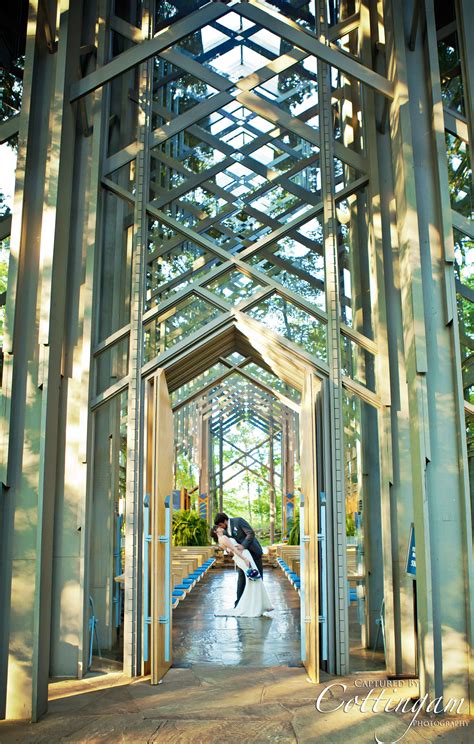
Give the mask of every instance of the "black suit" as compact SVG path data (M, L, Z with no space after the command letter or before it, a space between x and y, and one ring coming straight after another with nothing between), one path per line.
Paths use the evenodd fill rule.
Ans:
M246 549L250 552L261 575L263 578L263 573L262 556L263 552L260 544L257 539L253 530L246 520L240 517L230 518L226 531L233 538ZM237 605L244 590L246 581L246 577L244 571L239 568L238 575L237 596L235 606Z

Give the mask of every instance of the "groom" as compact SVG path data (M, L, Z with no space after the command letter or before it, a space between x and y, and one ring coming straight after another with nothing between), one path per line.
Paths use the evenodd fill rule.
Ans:
M245 519L240 517L230 518L224 513L217 513L214 522L215 527L223 527L227 535L233 538L246 549L248 549L251 554L260 573L263 579L263 573L262 556L263 552L252 528ZM238 572L237 597L234 606L237 606L245 587L246 579L244 571L239 568Z

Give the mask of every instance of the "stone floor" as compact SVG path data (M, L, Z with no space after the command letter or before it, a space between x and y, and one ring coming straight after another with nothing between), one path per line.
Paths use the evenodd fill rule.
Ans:
M173 665L182 666L199 663L211 663L235 666L240 665L259 667L277 666L281 664L299 664L301 657L300 634L300 597L280 569L270 569L264 573L265 586L275 609L261 618L214 617L214 612L219 609L233 607L236 595L237 572L233 569L212 570L198 583L190 594L173 613Z
M212 570L198 583L190 594L173 613L173 658L175 666L185 667L191 664L208 662L227 665L277 666L281 664L300 665L301 654L300 639L300 602L298 594L280 569L268 567L265 571L264 578L266 587L275 610L261 618L250 618L214 617L215 610L224 607L232 607L235 601L237 577L235 569ZM350 669L356 671L380 671L385 668L383 650L374 653L361 645L356 603L352 603L349 612L350 638Z
M360 700L373 688L396 700L414 698L418 693L417 681L404 681L401 688L389 688L383 672L372 670L345 678L334 678L322 673L320 685L310 684L300 663L299 597L281 572L275 569L266 572L265 581L275 607L273 616L253 619L214 618L215 607L233 605L236 577L232 571L211 571L175 611L173 621L174 665L160 685L152 687L148 678L128 679L119 671L93 673L81 681L73 680L53 681L49 689L49 711L39 723L0 722L0 744L42 744L99 742L108 744L158 742L162 744L220 744L227 738L246 744L365 744L373 741L376 733L380 742L394 742L400 739L407 744L439 742L466 744L474 740L473 723L462 717L442 719L438 716L423 716L421 725L415 725L404 735L413 714L379 712L368 704L368 713L350 702L357 694ZM318 696L330 685L334 685L326 693L318 711L315 704ZM367 651L365 657L368 665L378 663ZM358 664L365 662L360 648L356 657ZM348 710L333 710L346 701Z
M376 733L380 742L394 742L402 736L410 721L411 715L368 711L364 713L348 703L349 711L328 712L358 694L364 696L368 690L360 687L361 677L324 679L319 685L311 685L302 668L225 666L206 663L187 669L171 669L160 685L152 687L147 679L129 680L120 673L99 674L80 681L62 681L50 685L50 708L46 716L37 724L0 722L0 744L54 744L61 742L76 744L91 742L105 744L158 742L162 744L221 744L226 739L246 744L370 744ZM453 744L468 744L473 741L474 729L472 722L459 716L450 720L432 716L423 718L423 726L415 725L400 739L407 744L446 742ZM334 681L338 685L328 692L319 707L326 712L317 712L315 702L321 692ZM407 684L395 694L398 699L416 695L416 688ZM383 676L379 673L370 673L370 685L380 684Z

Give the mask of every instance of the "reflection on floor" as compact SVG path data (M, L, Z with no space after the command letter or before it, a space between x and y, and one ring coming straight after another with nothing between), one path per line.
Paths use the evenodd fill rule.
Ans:
M211 569L173 613L173 665L181 667L199 663L210 663L219 665L265 667L300 663L300 609L299 596L279 569L267 568L264 576L265 584L274 608L266 617L250 618L214 617L216 609L233 606L236 594L237 574L233 569Z
M385 661L381 636L379 640L377 647L378 650L374 653L372 648L365 648L361 642L361 628L359 623L356 603L352 602L349 608L349 616L350 656L349 663L350 673L361 671L380 671L385 670Z

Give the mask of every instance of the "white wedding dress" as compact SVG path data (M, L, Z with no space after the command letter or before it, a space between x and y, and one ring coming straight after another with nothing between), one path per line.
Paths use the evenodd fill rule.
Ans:
M271 603L262 578L255 580L249 579L246 574L248 567L244 559L234 553L233 559L237 567L244 571L246 578L246 582L244 590L240 599L236 607L215 612L215 616L252 617L257 617L262 616L264 612L273 610L274 609ZM251 553L245 548L243 555L250 561L251 567L258 570ZM239 544L232 538L226 538L236 545Z

